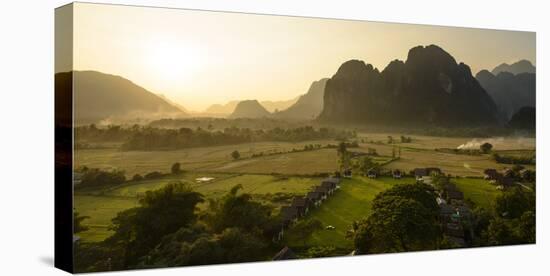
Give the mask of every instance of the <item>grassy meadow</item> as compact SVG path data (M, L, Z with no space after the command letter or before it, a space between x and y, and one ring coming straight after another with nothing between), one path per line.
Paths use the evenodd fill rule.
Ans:
M110 144L104 148L77 150L75 156L75 165L93 168L124 170L128 180L135 174L144 175L153 171L167 173L173 163L180 162L184 173L177 175L168 174L162 178L127 182L113 187L88 189L75 191L75 207L80 214L91 217L82 223L90 229L79 234L84 241L101 241L110 235L109 225L118 212L137 206L139 197L147 191L158 189L173 181L180 181L188 183L207 198L221 197L237 184L242 184L244 193L250 193L258 200L277 206L288 204L292 196L305 194L321 180L320 174L333 173L338 167L338 158L335 148L324 148L307 151L290 152L294 149L303 149L305 145L316 144L338 144L335 140L317 140L296 143L284 142L263 142L221 146L203 147L169 151L122 151ZM359 133L359 148L349 148L355 152L366 152L370 149L375 149L379 156L372 159L388 170L397 169L408 172L418 167L438 167L448 174L461 177L452 179L470 200L481 206L489 208L498 193L494 186L480 178L486 168L503 169L511 165L497 164L488 154L478 155L464 155L435 151L439 148L454 148L473 139L469 138L414 136L410 143L399 143L400 134L376 133ZM318 209L313 211L309 216L319 219L325 226L332 225L336 229L317 231L305 242L310 246L332 246L349 249L351 242L344 237L352 222L368 216L372 199L379 192L398 183L404 183L413 179L394 180L388 177L370 179L356 175L353 179L344 181L339 191ZM532 141L520 143L514 139L501 139L494 149L517 155L533 152L534 148L529 146ZM291 231L287 238L291 245L302 246L304 241L293 240ZM400 158L391 162L392 151L402 148ZM282 200L276 201L266 199L277 193L284 195ZM242 157L235 161L230 155L236 149ZM200 183L196 178L211 177L211 181ZM387 144L390 134L397 142L393 144ZM262 152L263 156L251 157Z

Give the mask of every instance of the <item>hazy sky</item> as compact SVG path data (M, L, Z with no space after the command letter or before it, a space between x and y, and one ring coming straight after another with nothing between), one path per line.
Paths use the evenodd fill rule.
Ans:
M94 70L122 76L155 93L163 94L191 110L201 110L214 103L223 103L234 99L285 100L306 92L312 81L327 77L331 77L342 63L350 59L360 59L382 70L393 59L405 60L409 49L418 45L436 44L450 53L457 61L469 64L474 74L483 69L491 69L503 62L514 62L520 59L527 59L535 63L535 33L384 23L228 13L76 3L74 13L74 70Z

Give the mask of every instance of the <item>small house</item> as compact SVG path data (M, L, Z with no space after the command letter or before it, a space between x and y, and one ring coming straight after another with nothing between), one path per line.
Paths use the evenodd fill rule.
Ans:
M440 168L432 167L428 167L427 169L426 167L426 171L428 176L433 175L440 175L442 174L442 170Z
M368 170L367 173L367 177L370 178L377 178L378 174L376 169L372 168Z
M392 173L392 177L395 179L400 179L402 178L402 174L400 170L396 169L397 170L393 170Z
M415 168L413 172L417 180L420 181L423 177L428 176L428 171L424 168Z
M326 187L318 186L314 186L313 191L319 193L321 195L321 199L324 200L327 198L328 194L328 189Z
M316 192L308 192L306 196L306 197L309 201L311 203L316 207L317 207L321 204L322 200L322 196L320 193Z
M293 223L297 221L299 214L297 209L293 206L283 206L281 209L281 214L283 223L283 227L287 227Z
M499 176L499 174L497 170L495 169L487 169L485 170L484 171L484 178L487 180L496 180Z
M304 216L308 213L309 209L309 201L304 197L294 197L293 202L292 200L291 207L292 207L296 208L298 216L300 217Z
M350 178L352 177L352 173L351 169L346 169L345 171L344 169L343 176L345 178Z

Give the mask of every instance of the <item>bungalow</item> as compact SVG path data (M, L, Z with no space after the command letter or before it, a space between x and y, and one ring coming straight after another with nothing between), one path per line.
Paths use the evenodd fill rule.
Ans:
M283 227L287 227L293 223L297 221L299 214L297 209L293 206L283 206L281 209L281 214L283 223Z
M322 200L322 196L321 193L315 192L308 192L306 196L306 197L309 201L311 203L316 207L317 207L321 204Z
M324 200L327 198L328 194L328 189L326 187L318 186L314 186L313 191L319 193L321 195L321 199Z
M328 194L329 196L333 194L333 193L336 188L336 187L333 183L327 182L322 182L320 186L325 188L327 192L327 196Z
M274 260L288 260L295 259L297 258L295 254L291 249L286 246L271 259Z
M440 168L432 167L428 167L427 169L426 167L427 174L430 175L441 175L442 173L442 172Z
M440 210L439 214L441 221L448 222L446 221L450 221L451 216L456 213L455 211L450 205L446 204L441 204L440 206Z
M343 176L345 178L350 178L352 177L352 173L351 169L346 169L345 171L344 169Z
M457 190L447 190L447 197L450 201L455 200L463 200L464 198L464 196L462 192Z
M499 174L496 169L488 169L484 170L484 178L487 180L496 180L498 178Z
M400 170L396 169L397 170L393 170L392 173L392 177L395 179L400 179L402 178L402 174Z
M442 174L442 172L440 168L433 167L430 167L426 168L415 168L413 172L417 180L419 181L426 177L433 175L438 175Z
M424 168L415 168L413 172L414 172L415 178L416 176L417 181L420 181L423 177L428 176L428 171Z
M323 182L329 182L334 183L335 186L339 185L341 181L340 178L336 177L328 177L323 180Z
M372 168L368 170L367 173L367 177L370 178L377 178L378 173L376 169Z
M331 193L338 188L338 183L339 185L340 180L336 178L327 178L322 181L321 186L327 187L328 188L330 193Z
M309 200L306 199L308 198L300 197L294 197L293 202L292 200L291 207L297 208L296 209L299 217L305 216L309 210Z

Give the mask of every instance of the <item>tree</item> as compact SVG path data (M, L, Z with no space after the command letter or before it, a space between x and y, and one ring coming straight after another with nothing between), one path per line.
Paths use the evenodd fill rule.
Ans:
M519 237L522 242L531 243L535 243L536 241L536 216L534 212L532 211L527 211L519 218L518 223L518 233Z
M80 232L87 231L89 228L85 226L82 225L82 221L83 221L90 218L89 216L80 216L78 212L75 209L73 213L74 214L73 221L74 225L73 229L73 233L75 233L75 234Z
M307 240L315 231L323 229L323 225L322 222L316 219L303 219L305 220L301 220L292 227L292 232L296 235L299 240L303 241L303 245L305 246Z
M139 181L143 180L143 176L139 174L135 174L132 178L132 181Z
M210 200L208 213L204 216L207 223L215 232L219 232L226 228L237 227L248 231L257 230L261 231L268 230L274 218L271 216L272 212L272 208L259 202L253 201L251 195L245 193L239 194L238 191L242 189L242 185L236 185L224 196L217 200Z
M197 204L203 201L202 195L192 190L189 186L179 182L173 182L158 190L152 191L147 191L144 197L140 201L140 206L120 212L112 221L113 225L111 228L115 233L105 241L112 246L123 248L124 254L124 267L129 267L137 264L140 257L145 255L158 244L165 235L175 232L182 227L187 226L195 222L197 217L195 213Z
M507 221L501 218L497 217L490 221L490 223L488 227L487 232L488 241L489 245L510 245L518 243L517 238L514 234L512 229Z
M347 169L349 166L349 154L347 150L347 144L344 142L340 142L338 145L337 150L337 154L339 158L339 164L340 170L345 169Z
M480 144L480 149L482 153L488 153L492 150L493 146L492 144L486 142L481 145Z
M409 184L405 185L398 185L377 195L373 201L372 212L370 216L355 227L354 241L355 247L358 253L372 253L397 252L415 250L423 250L436 249L441 236L437 218L438 207L432 190L426 184Z
M369 156L365 156L359 160L359 169L364 172L366 173L368 170L376 166L376 164Z
M182 172L181 168L181 164L178 162L174 163L171 167L171 173L174 174L180 174Z
M515 187L498 195L495 202L495 210L498 215L504 217L508 219L513 219L521 217L525 212L530 211L535 212L535 193L532 191L528 191L521 187Z
M231 153L232 158L235 160L239 159L240 158L240 154L239 151L235 150Z

